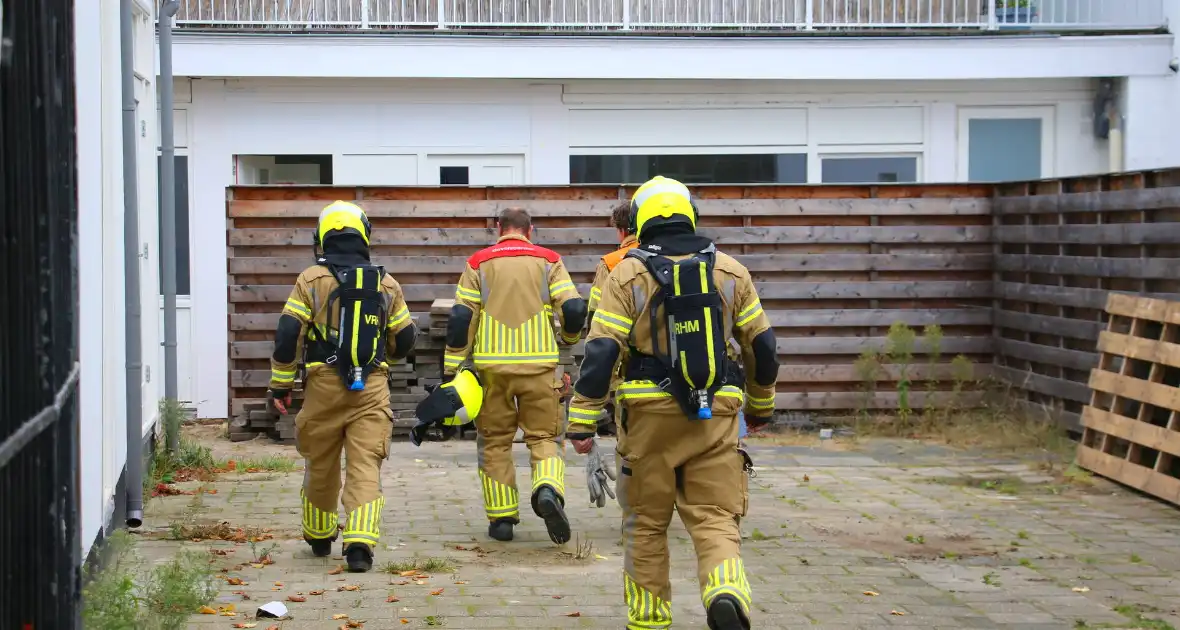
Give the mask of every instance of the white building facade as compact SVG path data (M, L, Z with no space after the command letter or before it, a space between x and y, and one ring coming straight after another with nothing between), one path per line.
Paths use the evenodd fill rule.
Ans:
M79 484L81 552L83 559L95 543L121 524L119 508L125 504L127 457L126 334L122 117L119 0L95 0L75 3L75 62L78 213L79 326L81 375L79 385ZM159 299L156 147L158 143L155 50L155 22L152 3L137 0L133 6L136 141L140 250L140 308L145 324L141 332L144 365L141 398L143 440L147 441L158 418L158 401L162 391L162 357L157 357L160 335L154 320L160 307Z
M1165 28L1180 15L1180 0L1047 0L1029 3L997 2L998 11L981 9L979 0L784 0L554 0L540 3L523 0L355 0L341 3L297 0L281 11L260 0L241 0L213 9L194 0L180 10L175 44L177 168L187 251L180 264L180 392L206 418L229 416L225 188L234 184L415 185L549 185L638 183L659 172L692 183L787 184L937 183L1041 179L1180 165L1180 85L1175 38Z

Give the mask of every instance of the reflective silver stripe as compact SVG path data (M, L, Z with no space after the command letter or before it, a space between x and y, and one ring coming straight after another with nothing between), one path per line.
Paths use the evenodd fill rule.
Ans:
M648 187L635 195L633 202L637 208L641 208L650 199L656 195L667 193L673 193L682 195L687 200L691 200L691 194L685 185L679 182L671 181L666 181Z
M640 283L636 282L632 284L633 300L635 307L635 312L639 315L643 315L646 305L646 296L641 289Z
M480 288L480 298L481 304L486 304L488 296L488 289L485 274L482 268L479 270Z

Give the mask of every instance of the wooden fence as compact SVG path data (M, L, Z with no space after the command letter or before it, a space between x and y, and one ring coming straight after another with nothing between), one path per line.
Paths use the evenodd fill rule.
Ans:
M779 410L845 410L863 407L896 408L898 369L886 368L875 392L866 398L854 361L866 348L884 349L888 327L898 320L918 329L936 323L943 330L939 362L927 364L928 349L919 341L911 405L921 407L928 396L946 397L952 368L948 360L961 353L986 370L993 359L991 186L763 187L696 187L705 232L750 269L777 334L781 364L776 405ZM615 187L469 188L234 187L228 200L230 375L234 414L263 397L269 374L269 355L278 314L298 272L312 263L311 234L320 209L333 199L359 200L372 219L374 259L396 276L424 329L432 300L451 297L466 256L494 241L493 218L504 206L525 206L536 219L538 243L561 253L581 293L586 297L598 257L618 246L610 221L611 209L633 190ZM930 378L941 391L928 394L921 380Z
M1091 369L1098 365L1097 345L1100 332L1106 327L1105 307L1109 291L1180 300L1180 170L1014 184L998 185L994 199L996 375L1012 384L1022 400L1032 406L1045 408L1070 427L1079 428L1079 414L1090 399L1088 383Z

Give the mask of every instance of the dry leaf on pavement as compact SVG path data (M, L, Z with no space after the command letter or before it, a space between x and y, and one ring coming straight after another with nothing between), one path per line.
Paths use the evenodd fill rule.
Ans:
M337 575L343 573L344 569L345 568L341 565L340 565L328 572L329 575Z
M906 615L906 613L902 611L895 610L891 610L891 615L898 616L902 616Z
M364 622L362 621L352 620L347 623L347 628L364 628Z
M238 623L233 625L234 628L254 628L259 624L255 623Z
M407 571L403 571L399 572L399 577L407 577L419 575L419 571L415 570L409 570Z
M388 595L386 602L388 603L392 603L399 602L400 600L397 596L391 595L389 597Z
M429 593L433 596L437 596L442 595L445 589L441 588Z
M218 614L216 610L208 606L203 606L197 611L201 614L212 615Z
M1072 588L1073 593L1074 592L1080 593L1089 592L1091 588L1084 586L1080 586L1082 587L1076 587Z
M564 596L560 595L553 595L552 598L555 599L560 600L558 599L563 599Z
M569 617L580 617L581 613L577 611L569 613L568 613L564 616Z
M348 619L349 615L347 614L342 613L338 614L333 614L331 618L334 620L337 620Z
M242 585L247 585L248 583L243 581L241 578L235 577L231 577L226 580L229 585L235 585L233 586Z
M409 624L410 622L410 620L405 618L401 618L400 621L403 624Z
M863 592L864 595L874 597L879 595L879 593L874 591L868 590L867 590Z
M305 596L295 595L290 595L287 599L288 601L300 603L308 601Z
M344 584L339 587L337 591L354 591L359 590L360 587L357 585Z
M469 583L466 581L456 581L455 584L460 585L464 585Z
M310 594L314 596L323 595L325 591L321 589L316 589L318 590L314 590L310 591Z

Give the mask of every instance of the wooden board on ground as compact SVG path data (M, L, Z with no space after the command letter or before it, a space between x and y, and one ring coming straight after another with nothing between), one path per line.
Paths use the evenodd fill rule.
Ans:
M1079 465L1101 475L1180 506L1180 303L1149 298L1112 293L1105 307L1110 319L1107 328L1099 337L1100 362L1090 375L1091 400L1082 413L1083 434L1077 457Z

